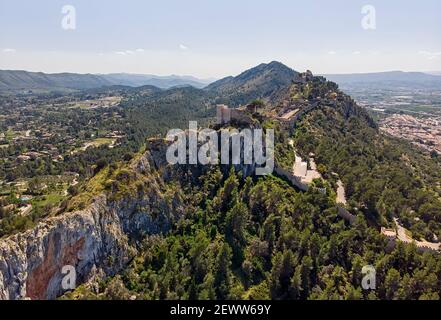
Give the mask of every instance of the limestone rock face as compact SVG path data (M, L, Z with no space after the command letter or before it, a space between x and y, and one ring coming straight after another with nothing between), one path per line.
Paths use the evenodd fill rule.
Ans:
M63 279L68 273L62 274L63 267L72 266L75 271L77 285L90 281L113 275L122 270L137 252L137 240L144 235L166 233L183 213L182 206L175 201L170 204L161 196L160 183L153 183L148 193L138 192L136 196L116 201L104 194L97 196L85 210L70 212L45 220L32 229L0 240L0 299L53 299L66 292L62 285ZM149 174L155 162L151 154L148 152L132 165L132 169L139 174Z

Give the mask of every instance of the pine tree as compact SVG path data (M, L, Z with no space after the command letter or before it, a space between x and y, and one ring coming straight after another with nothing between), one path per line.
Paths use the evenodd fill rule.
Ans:
M221 248L216 258L216 262L214 272L215 275L214 280L214 284L216 292L217 298L222 300L227 299L229 294L231 283L231 262L232 254L230 246L226 243L224 243Z

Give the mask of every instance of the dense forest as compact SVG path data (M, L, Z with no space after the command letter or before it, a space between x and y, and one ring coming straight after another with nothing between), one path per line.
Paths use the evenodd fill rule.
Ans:
M404 141L380 135L377 129L369 126L358 117L345 118L342 114L331 108L322 108L308 115L296 132L296 146L305 153L313 152L317 155L316 159L322 172L325 177L332 177L333 172L338 173L344 184L352 209L361 211L368 220L378 225L384 225L394 217L398 217L403 224L411 230L415 239L422 238L433 242L435 236L441 239L441 163L439 158L435 158Z
M298 192L286 182L275 177L257 179L244 178L233 170L223 174L217 167L198 177L200 184L183 183L180 187L174 186L175 190L188 200L188 213L169 235L148 236L143 242L141 252L123 273L99 283L98 290L92 290L86 285L63 297L71 299L128 299L134 296L138 299L439 299L441 284L441 261L437 255L432 253L418 254L415 246L399 244L391 254L384 251L386 240L360 216L355 225L349 226L336 215L335 201L314 189L304 193ZM371 291L361 289L362 269L366 265L374 265L377 271L377 290Z

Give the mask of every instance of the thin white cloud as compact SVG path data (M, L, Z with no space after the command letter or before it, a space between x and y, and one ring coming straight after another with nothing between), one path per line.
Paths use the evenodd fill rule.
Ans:
M359 55L362 53L359 51L355 51L351 54L355 55Z
M179 47L181 50L188 50L188 47L183 44L180 44Z
M16 51L16 49L8 48L6 48L1 51L4 53L15 53Z
M136 53L139 53L144 51L144 49L138 49L134 50L130 50L118 51L114 52L115 54L124 56L128 55L132 55Z
M329 51L328 54L331 55L335 55L338 53L334 51Z
M437 59L437 58L441 57L441 52L436 52L424 51L420 51L417 53L426 57L430 60Z

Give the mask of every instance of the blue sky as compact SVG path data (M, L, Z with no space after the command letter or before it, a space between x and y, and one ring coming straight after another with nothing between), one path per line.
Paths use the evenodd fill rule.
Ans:
M21 69L50 72L59 72L63 71L100 73L119 72L165 74L189 74L201 77L220 77L237 73L258 63L278 60L300 71L310 69L316 73L339 73L384 71L388 70L429 71L441 71L441 2L437 0L350 0L264 0L156 0L127 0L123 1L109 0L0 0L0 69ZM73 5L76 10L76 30L65 30L60 26L63 15L61 10L64 5ZM364 30L360 22L364 16L361 11L364 5L373 5L376 10L376 30Z

